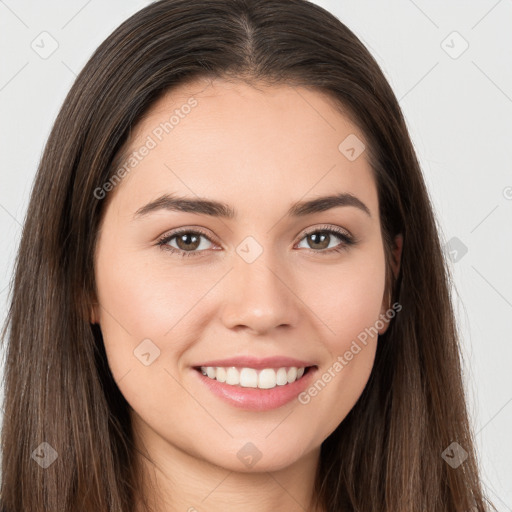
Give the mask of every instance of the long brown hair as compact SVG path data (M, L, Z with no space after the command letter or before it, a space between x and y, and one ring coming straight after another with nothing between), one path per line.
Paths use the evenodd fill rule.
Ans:
M304 0L163 0L147 6L123 23L99 46L74 83L53 126L34 183L16 263L9 311L2 337L6 350L4 417L2 436L2 476L0 505L2 512L36 511L132 511L140 480L134 465L135 455L128 405L117 386L108 367L100 327L89 322L89 309L96 299L93 258L98 228L106 204L93 192L111 179L132 129L158 98L173 87L198 77L215 77L259 83L309 87L326 94L363 132L378 191L382 233L386 251L388 293L403 307L379 340L373 371L360 399L342 423L323 443L316 481L316 496L326 511L392 512L489 510L482 493L464 395L458 339L449 290L450 276L443 257L435 220L421 171L398 102L378 65L359 39L331 13ZM404 239L400 272L395 279L390 269L393 239L400 232ZM441 455L454 442L467 453L467 458L455 469ZM52 454L58 457L46 467L36 463L38 456L50 462Z

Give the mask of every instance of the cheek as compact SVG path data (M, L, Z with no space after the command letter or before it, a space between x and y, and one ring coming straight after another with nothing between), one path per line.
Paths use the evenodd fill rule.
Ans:
M114 253L104 246L104 252L99 255L96 272L101 329L109 367L121 392L133 409L151 424L157 417L172 431L179 428L179 418L169 411L186 408L188 396L174 379L176 362L186 350L194 334L190 321L194 316L194 306L212 285L206 277L200 280L189 270L178 269L178 265L164 267L156 263L150 254L146 258L127 251L114 257ZM188 337L182 335L183 329L187 330ZM172 408L166 406L170 401L172 396Z
M329 355L319 371L316 379L299 400L307 408L313 408L315 417L321 417L325 421L315 422L316 436L324 438L331 433L348 414L359 398L369 378L373 365L377 344L377 325L381 311L385 285L385 261L381 245L376 245L373 250L347 261L345 266L327 267L316 273L316 292L310 287L309 295L311 307L326 327L323 344Z
M307 303L326 327L326 333L325 342L329 351L334 356L348 349L352 341L367 329L375 325L381 312L385 286L385 263L382 245L376 244L372 249L347 258L343 265L336 265L315 268L315 278L306 273L301 285L302 289L301 296L307 297Z
M160 352L159 357L155 362L155 366L162 364L167 358L176 359L186 348L186 339L194 339L194 332L201 324L197 317L198 305L201 300L220 278L205 270L198 272L197 267L183 265L178 262L171 263L166 260L166 255L149 253L143 257L135 251L123 250L116 251L113 244L109 246L104 245L98 256L96 269L100 322L106 351L113 374L119 376L123 375L136 363L140 363L134 357L134 352L144 340L151 340ZM179 336L183 329L187 330L188 337Z

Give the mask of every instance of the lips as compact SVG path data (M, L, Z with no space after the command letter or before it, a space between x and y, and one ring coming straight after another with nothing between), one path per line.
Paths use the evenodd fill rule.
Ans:
M252 368L258 370L269 368L278 369L282 367L294 367L299 368L303 367L316 366L315 362L300 360L284 356L279 356L264 358L257 358L249 356L239 356L231 358L207 361L201 362L193 366L196 368L207 367L227 367Z
M217 397L223 402L228 404L233 407L251 411L260 412L276 409L297 400L297 398L313 381L318 371L317 367L308 367L303 376L299 379L292 383L267 389L244 387L237 385L231 385L219 382L204 375L199 371L193 371L193 373L199 381L198 385L202 386L205 392Z
M293 400L309 385L318 367L312 362L286 357L276 357L259 359L251 357L237 357L226 359L205 361L193 367L200 380L212 393L235 407L256 411L263 411L278 408Z

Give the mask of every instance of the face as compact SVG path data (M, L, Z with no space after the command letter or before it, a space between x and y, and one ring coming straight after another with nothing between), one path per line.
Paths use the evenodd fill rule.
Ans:
M235 471L266 471L284 468L313 453L352 409L368 380L374 360L378 333L386 331L385 262L376 186L362 145L365 136L318 91L286 85L254 88L244 84L218 80L181 85L159 100L132 133L128 153L136 152L120 174L120 183L104 186L109 195L94 259L98 298L90 320L100 324L110 367L119 388L132 408L134 426L148 442ZM342 199L304 204L328 196L338 196ZM219 205L192 203L202 199Z

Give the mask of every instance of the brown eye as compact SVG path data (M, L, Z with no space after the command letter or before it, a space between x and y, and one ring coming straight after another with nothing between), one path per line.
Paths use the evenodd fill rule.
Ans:
M352 236L346 232L336 228L329 228L317 229L305 234L301 240L305 240L307 245L308 246L302 246L307 249L311 249L317 252L323 252L327 253L340 251L346 249L349 245L353 245L355 241ZM334 246L330 244L334 242ZM337 238L338 243L335 242Z
M325 249L328 247L331 237L329 233L325 231L319 231L312 234L307 235L307 237L309 244L312 249Z
M200 239L201 235L198 235L194 233L186 233L175 236L177 245L179 249L184 250L194 250L198 248L200 244Z
M163 236L163 238L159 240L158 245L164 249L182 256L193 256L200 255L212 247L207 244L212 244L211 240L202 232L190 230L183 230ZM203 242L204 239L208 242Z

